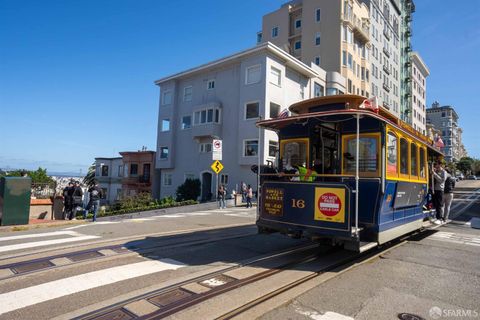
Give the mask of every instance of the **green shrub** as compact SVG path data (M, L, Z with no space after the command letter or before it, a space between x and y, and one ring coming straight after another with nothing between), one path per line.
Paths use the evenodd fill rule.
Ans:
M176 201L193 200L198 200L196 199L200 196L201 190L201 183L199 179L186 179L184 183L177 188L176 195Z

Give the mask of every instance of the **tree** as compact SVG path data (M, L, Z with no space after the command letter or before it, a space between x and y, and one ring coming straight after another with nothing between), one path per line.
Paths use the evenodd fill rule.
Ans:
M89 168L87 173L83 180L83 183L89 188L94 186L95 184L95 169L96 171L95 161Z
M198 200L196 199L200 196L201 190L201 183L199 179L186 179L184 183L177 188L176 195L176 200L178 201L193 200Z
M464 157L460 159L456 166L458 170L462 171L465 174L463 175L468 175L473 169L474 159L473 159L469 157Z
M54 183L53 179L47 175L47 169L44 169L40 167L35 171L28 171L23 169L21 170L17 170L6 173L2 173L4 174L1 176L17 177L21 177L25 175L25 174L31 178L32 179L32 183L41 184L49 184Z

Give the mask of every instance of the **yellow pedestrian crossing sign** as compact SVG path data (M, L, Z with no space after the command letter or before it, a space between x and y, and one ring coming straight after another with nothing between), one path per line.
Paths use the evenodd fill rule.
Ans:
M217 174L223 169L223 166L220 161L217 160L213 162L211 166L212 170Z

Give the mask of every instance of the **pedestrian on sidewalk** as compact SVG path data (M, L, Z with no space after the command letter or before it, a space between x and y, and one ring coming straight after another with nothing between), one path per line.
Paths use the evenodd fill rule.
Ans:
M75 183L73 194L73 208L69 216L69 220L75 219L78 208L82 209L83 207L83 191L80 185L80 182L77 180Z
M242 198L242 202L245 202L246 200L247 191L247 187L246 183L242 181L241 184L241 190Z
M63 212L63 219L66 220L72 215L72 213L74 206L73 194L75 189L73 181L70 181L67 186L63 189L63 194L62 192L63 198L64 209Z
M226 193L226 189L224 185L222 184L220 184L218 188L218 192L217 195L219 203L219 207L220 209L224 209L226 208L225 201Z
M453 191L455 187L455 179L452 175L451 173L452 173L450 169L446 169L447 175L446 182L445 180L444 195L444 210L443 223L447 222L448 218L449 218L450 210L453 199Z
M444 203L443 199L444 195L445 182L447 178L447 174L443 167L443 165L439 160L435 164L433 172L434 180L434 195L433 202L435 207L436 213L436 217L437 221L434 222L437 224L441 224L441 221L444 217Z
M100 206L100 201L103 197L103 191L99 186L98 182L94 182L94 186L92 187L88 190L89 194L89 202L84 212L84 219L86 219L88 214L91 209L93 209L93 220L91 221L95 222L96 220L98 210Z
M247 201L247 208L251 208L252 206L253 190L251 186L249 184L247 187L246 199Z

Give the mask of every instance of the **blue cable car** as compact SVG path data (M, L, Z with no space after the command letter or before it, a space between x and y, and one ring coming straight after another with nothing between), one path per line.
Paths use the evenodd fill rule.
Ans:
M429 175L429 165L443 156L434 145L432 139L418 132L385 109L375 107L375 100L355 95L336 95L305 100L290 106L291 116L260 121L256 124L259 128L275 131L279 139L279 148L276 159L271 165L254 168L260 176L258 215L256 223L260 232L280 232L296 237L307 237L342 245L349 250L363 251L421 228L425 217L423 208L431 179Z

